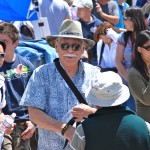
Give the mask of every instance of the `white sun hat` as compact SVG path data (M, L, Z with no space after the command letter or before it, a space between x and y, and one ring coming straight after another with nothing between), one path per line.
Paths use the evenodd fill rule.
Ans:
M109 72L104 72L100 75L98 80L96 80L92 81L91 89L90 89L88 94L87 96L87 100L92 104L97 106L108 107L113 106L117 106L122 104L126 101L127 101L130 95L130 93L128 87L122 83L122 79L121 78L118 74L111 71L107 71Z

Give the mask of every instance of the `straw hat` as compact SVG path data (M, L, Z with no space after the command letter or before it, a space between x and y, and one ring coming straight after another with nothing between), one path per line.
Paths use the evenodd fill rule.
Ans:
M67 19L65 20L64 20L61 26L59 31L59 35L51 35L46 37L46 39L49 45L53 47L55 47L55 40L60 37L67 38L74 38L83 40L87 43L87 47L85 48L89 49L93 47L95 43L94 41L83 37L82 29L81 24L79 21L71 20L72 19Z
M107 71L109 72L104 72L100 74L99 80L93 81L92 80L92 84L88 94L87 99L91 104L98 106L107 107L120 105L126 101L127 101L130 95L128 87L122 83L122 79L121 78L118 74L111 71Z

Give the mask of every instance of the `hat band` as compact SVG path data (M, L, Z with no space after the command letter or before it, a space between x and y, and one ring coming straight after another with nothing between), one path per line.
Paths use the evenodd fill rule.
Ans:
M73 35L82 37L83 36L79 33L75 32L61 32L60 35Z

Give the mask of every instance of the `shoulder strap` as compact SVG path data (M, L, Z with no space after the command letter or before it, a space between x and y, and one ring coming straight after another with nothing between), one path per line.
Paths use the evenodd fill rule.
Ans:
M4 97L3 92L3 87L0 88L1 96L1 103L3 100L3 95Z
M60 73L63 78L66 82L74 94L77 98L80 103L87 104L87 103L84 98L74 84L70 78L60 64L59 59L57 58L54 60L56 67Z
M104 50L105 43L103 42L102 44L100 57L99 62L99 66L100 66L102 59L102 57Z

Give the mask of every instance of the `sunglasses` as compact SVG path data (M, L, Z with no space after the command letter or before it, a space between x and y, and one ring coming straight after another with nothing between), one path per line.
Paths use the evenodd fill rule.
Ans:
M81 48L80 44L76 43L68 44L70 43L61 43L60 46L62 50L66 50L70 48L71 47L73 51L79 51Z
M132 18L130 17L123 16L123 20L125 21L128 20L132 21Z
M5 53L0 53L0 58L4 58L5 57Z
M106 35L107 33L106 29L102 29L99 33L99 35Z
M150 51L150 45L148 46L140 46L143 48L147 50L148 51Z

